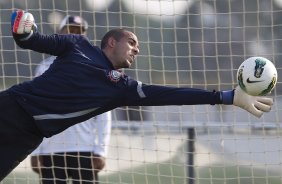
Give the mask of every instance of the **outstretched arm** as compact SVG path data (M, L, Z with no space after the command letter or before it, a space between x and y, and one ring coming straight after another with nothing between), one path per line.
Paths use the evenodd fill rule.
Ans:
M129 80L129 87L130 89L128 94L126 94L125 105L153 106L170 105L191 105L210 104L212 105L217 104L234 105L239 107L247 111L257 117L261 117L264 112L269 112L273 103L273 99L269 97L259 96L251 96L246 93L238 86L234 90L213 92L205 90L192 88L185 88L169 87L153 85L146 85L139 82L133 80Z
M32 14L23 10L17 10L12 13L11 20L11 25L13 37L18 46L22 48L27 49L33 50L37 52L58 56L67 51L73 48L75 44L81 37L78 35L60 35L56 34L50 35L46 35L40 34L37 30L37 26L36 26L34 18Z

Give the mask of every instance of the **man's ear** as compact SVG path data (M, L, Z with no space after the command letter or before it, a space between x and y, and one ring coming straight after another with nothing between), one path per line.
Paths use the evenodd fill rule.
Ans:
M112 37L111 36L108 40L108 46L112 48L115 46L116 42L116 40Z

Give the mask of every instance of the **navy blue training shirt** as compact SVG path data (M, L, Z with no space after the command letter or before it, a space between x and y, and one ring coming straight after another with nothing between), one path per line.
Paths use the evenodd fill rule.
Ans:
M222 104L221 92L212 92L204 90L191 88L182 88L151 85L146 85L129 77L121 72L113 68L113 66L101 49L91 43L85 36L72 34L64 35L52 34L54 35L46 35L36 32L27 41L21 41L14 33L14 38L16 42L21 48L28 49L57 56L57 58L46 72L30 81L25 82L11 87L8 91L17 101L34 119L40 130L44 136L48 137L60 132L72 125L86 120L94 116L121 106L145 106L178 105L211 104Z

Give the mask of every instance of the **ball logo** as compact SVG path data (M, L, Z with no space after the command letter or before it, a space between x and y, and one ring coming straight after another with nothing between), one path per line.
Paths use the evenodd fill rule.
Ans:
M266 63L266 61L260 59L256 59L255 62L255 68L254 75L256 78L260 78L264 70L264 67Z
M246 82L249 83L254 83L263 82L263 80L258 80L254 81L249 79L251 78L247 78Z
M255 62L255 66L254 75L256 78L260 78L261 77L264 70L264 67L266 63L265 61L260 59L256 59ZM250 80L250 78L247 78L246 82L249 83L256 83L264 81L262 80Z
M116 83L119 82L123 74L120 72L115 70L111 70L110 72L109 70L108 77L110 80L111 81Z

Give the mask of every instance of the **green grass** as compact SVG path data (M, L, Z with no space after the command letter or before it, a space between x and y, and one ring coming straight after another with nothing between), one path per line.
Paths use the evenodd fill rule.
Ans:
M1 183L2 184L39 184L39 180L38 175L32 172L13 172L5 178Z
M151 184L158 184L156 183L165 184L172 184L170 183L179 184L184 184L186 179L185 178L185 171L183 167L183 164L182 166L172 165L168 163L163 163L159 164L145 164L144 166L131 169L132 170L121 171L117 173L112 174L101 177L100 180L104 182L115 183L142 184L146 183Z
M186 184L186 170L183 165L183 163L179 163L179 161L173 159L166 162L161 163L157 164L145 164L141 166L107 175L101 175L100 179L100 183L123 184ZM241 166L236 165L223 167L219 164L215 164L212 166L199 168L195 171L196 179L195 184L264 184L282 184L281 174L273 172L266 172L266 169L262 169L253 167ZM38 176L34 173L30 172L22 173L18 173L14 172L0 184L39 184Z
M282 182L281 174L273 172L270 172L266 173L266 170L252 167L232 166L227 166L225 167L212 167L200 169L197 175L198 180L197 183L202 184L239 184L237 183L244 184L281 184Z
M266 171L262 169L248 167L230 166L223 167L207 167L199 169L196 173L196 179L195 184L255 184L281 184L282 182L281 175L268 172L266 175ZM174 165L174 166L168 163L164 163L160 164L147 164L141 167L135 168L131 170L123 171L105 176L101 177L101 181L107 183L140 184L182 184L186 183L185 169L183 167Z

